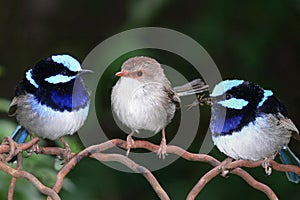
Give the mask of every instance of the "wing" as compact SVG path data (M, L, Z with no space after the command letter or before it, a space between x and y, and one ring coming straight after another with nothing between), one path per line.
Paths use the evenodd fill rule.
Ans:
M16 111L18 103L18 97L14 97L12 101L11 102L10 106L9 107L8 115L11 116L11 117L16 115Z
M292 120L284 116L280 113L276 113L278 114L269 114L267 119L267 123L269 124L272 124L277 127L275 129L279 129L283 130L279 132L283 133L287 133L289 132L295 139L300 140L299 132L295 125L292 121ZM284 131L285 130L287 131Z
M299 132L297 128L290 118L289 118L287 110L285 106L279 99L274 96L270 96L267 101L258 109L259 113L263 113L270 114L277 117L274 117L272 121L278 125L290 131L294 139L300 140L300 137Z
M280 118L279 121L280 124L289 130L298 134L299 136L299 132L298 130L294 124L291 120L292 119L287 118L283 117L285 118Z
M176 108L179 108L180 106L180 99L178 95L169 87L168 89L168 87L164 87L164 91L165 91L168 97L168 100L176 105Z
M8 115L11 116L15 116L16 114L16 112L17 106L20 100L19 96L24 95L25 95L30 92L32 93L36 90L26 79L22 79L17 85L15 89L15 97L13 98L9 107Z

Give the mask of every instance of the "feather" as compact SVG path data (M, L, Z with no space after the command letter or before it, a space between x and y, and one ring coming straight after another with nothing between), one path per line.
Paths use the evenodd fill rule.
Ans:
M18 98L16 97L14 97L10 105L9 104L9 108L8 115L11 116L15 116L16 115L16 111L18 103Z
M192 81L180 86L174 87L174 91L179 95L177 96L185 96L199 93L207 91L209 86L205 84L202 80L198 78Z
M290 149L288 146L284 146L279 152L280 158L283 164L290 165L292 164L297 166L300 167L300 162L298 158L295 155ZM287 175L288 180L294 183L298 183L300 181L300 177L296 174L292 172L286 172L286 177Z

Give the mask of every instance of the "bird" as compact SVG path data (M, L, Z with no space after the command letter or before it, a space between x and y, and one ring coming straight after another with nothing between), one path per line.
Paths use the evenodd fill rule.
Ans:
M42 138L53 140L60 139L67 151L70 152L70 148L62 136L71 135L78 131L84 123L88 115L90 102L89 92L84 83L81 75L87 72L92 72L89 70L82 69L80 63L74 58L66 53L61 55L55 55L42 59L36 63L33 67L26 71L24 78L18 83L15 90L15 94L9 108L8 116L15 116L18 123L16 130L12 133L11 138L18 143L24 143L28 135L34 134Z
M130 58L124 62L121 68L121 71L114 74L120 78L112 89L111 100L112 109L121 122L131 129L131 133L127 137L127 151L126 155L128 156L131 146L134 145L134 141L132 137L135 132L139 133L139 130L148 130L155 133L162 131L162 138L159 149L157 153L159 157L164 159L167 154L166 149L167 148L166 143L165 128L171 121L174 116L176 108L180 103L180 96L184 96L204 91L206 91L208 88L201 79L196 79L184 85L172 88L170 82L164 73L164 71L159 62L152 58L144 56L139 56Z
M207 100L208 104L212 106L211 111L210 129L212 133L212 138L215 145L222 152L228 156L236 160L245 160L254 161L274 159L278 152L284 164L290 164L293 162L295 165L300 166L299 160L287 145L292 137L299 140L299 132L295 125L289 117L286 107L274 94L271 90L266 90L257 84L249 81L233 79L234 80L225 80L217 84ZM299 183L299 176L290 172L286 175L291 182Z

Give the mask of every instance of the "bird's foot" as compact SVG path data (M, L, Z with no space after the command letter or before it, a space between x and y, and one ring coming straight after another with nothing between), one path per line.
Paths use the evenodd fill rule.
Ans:
M127 137L127 149L126 156L128 156L130 152L131 147L135 145L134 139L133 141L131 134L130 136L129 134Z
M167 153L167 149L166 140L164 137L161 141L159 150L157 152L157 156L158 154L159 158L166 159L164 158L168 155Z
M221 176L226 177L228 177L229 174L231 169L230 168L228 165L233 161L233 159L229 157L223 161L219 166L219 171L221 174Z
M40 148L38 144L34 144L28 151L27 149L27 153L26 158L30 157L30 155L31 157L33 153L39 154L40 150Z
M265 162L262 163L262 167L264 168L266 175L270 176L272 172L272 168L270 162L270 160L268 159L266 159Z
M66 141L65 141L63 137L61 137L60 140L62 143L64 147L64 155L63 155L66 160L67 163L73 156L69 145Z
M70 161L73 156L70 148L69 145L65 146L64 150L65 148L65 153L66 163L67 161L68 163L69 159Z

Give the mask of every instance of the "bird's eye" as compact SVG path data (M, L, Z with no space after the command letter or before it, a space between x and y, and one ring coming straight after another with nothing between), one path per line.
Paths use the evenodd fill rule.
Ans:
M228 100L232 98L232 95L230 94L226 94L225 99Z
M143 74L143 72L142 71L138 71L137 74L137 76L141 77Z
M63 75L67 75L67 71L65 70L64 70L60 73Z

